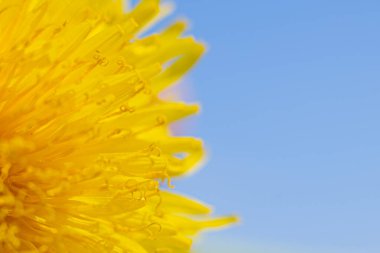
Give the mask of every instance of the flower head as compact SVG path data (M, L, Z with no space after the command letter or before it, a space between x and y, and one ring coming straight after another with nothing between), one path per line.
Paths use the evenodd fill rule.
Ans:
M106 253L180 253L189 251L192 237L205 228L219 226L232 222L232 217L214 219L204 216L211 211L200 203L161 189L162 182L183 174L194 168L203 156L202 142L193 138L172 136L168 127L171 122L197 112L198 106L175 102L164 101L157 95L165 88L178 80L197 60L203 52L203 46L190 37L181 37L185 25L181 22L175 23L162 32L141 38L139 34L161 14L159 0L143 0L134 8L124 13L121 0L2 0L0 4L0 228L0 252L75 253L97 252Z

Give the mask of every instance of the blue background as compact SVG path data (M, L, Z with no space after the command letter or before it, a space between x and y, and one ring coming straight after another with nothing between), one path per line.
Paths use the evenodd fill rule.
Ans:
M200 63L188 77L196 94L194 98L203 105L203 112L191 125L190 133L203 137L209 149L210 159L205 168L191 177L176 182L176 189L215 205L218 214L238 213L242 218L242 224L222 232L209 235L203 244L211 249L224 248L226 252L245 252L260 252L283 253L337 252L380 253L380 202L379 173L380 123L379 119L380 99L380 50L380 1L337 1L331 0L307 1L303 0L273 1L237 0L233 1L215 0L177 0L176 16L186 16L191 20L192 28L191 33L208 44L208 52Z

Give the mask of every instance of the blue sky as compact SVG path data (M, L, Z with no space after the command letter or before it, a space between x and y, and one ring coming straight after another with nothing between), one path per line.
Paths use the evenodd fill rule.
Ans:
M190 122L188 132L202 137L209 147L210 159L205 168L193 176L176 182L176 189L215 205L219 214L239 213L244 223L231 229L207 236L209 245L227 241L233 253L232 243L250 249L245 252L296 253L330 252L335 253L380 253L380 189L379 185L380 171L380 121L378 116L380 107L380 32L380 1L344 1L324 0L314 1L196 0L178 0L176 16L186 16L192 21L191 33L208 44L209 51L188 78L194 92L193 98L203 104L202 114Z

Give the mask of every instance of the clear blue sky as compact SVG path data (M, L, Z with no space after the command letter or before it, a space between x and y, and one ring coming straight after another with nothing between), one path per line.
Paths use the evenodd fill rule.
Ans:
M210 149L210 160L203 170L192 177L176 182L176 189L215 205L219 214L238 213L242 216L243 224L228 230L208 236L212 240L239 242L250 245L251 249L266 249L261 252L280 253L288 252L297 253L323 252L328 253L380 253L380 154L380 48L380 1L290 0L286 1L226 0L177 0L177 16L185 16L192 20L192 33L209 44L209 51L189 77L196 94L195 98L203 104L203 110L190 132L202 137Z

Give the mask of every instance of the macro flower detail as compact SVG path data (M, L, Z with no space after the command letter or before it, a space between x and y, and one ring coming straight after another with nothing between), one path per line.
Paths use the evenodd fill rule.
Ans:
M0 0L0 229L0 252L43 253L110 253L183 253L191 251L191 241L202 229L222 226L234 221L233 217L213 218L209 216L210 209L202 204L161 188L164 183L193 169L203 158L202 142L194 138L173 136L170 131L170 123L197 112L199 106L163 100L159 96L160 92L181 78L203 53L204 47L192 38L181 36L186 26L183 22L176 22L161 32L145 36L140 35L171 8L156 0L142 0L133 8L125 9L121 1L105 0Z

